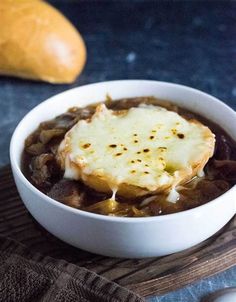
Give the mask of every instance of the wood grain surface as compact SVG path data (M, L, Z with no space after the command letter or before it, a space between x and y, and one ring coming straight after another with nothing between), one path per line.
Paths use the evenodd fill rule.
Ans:
M219 232L214 236L191 249L178 253L163 257L142 259L122 259L103 257L80 250L62 242L50 234L37 223L25 208L17 192L11 172L10 166L6 166L0 170L0 235L10 237L19 241L26 245L34 252L39 252L45 255L66 260L73 263L87 268L117 283L130 289L143 296L147 296L165 293L177 289L204 277L210 276L231 267L236 264L236 218L234 218Z

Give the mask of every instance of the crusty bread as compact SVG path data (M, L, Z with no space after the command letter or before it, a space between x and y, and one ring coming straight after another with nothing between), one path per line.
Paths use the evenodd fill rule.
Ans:
M66 135L58 150L58 160L61 166L65 171L65 177L82 180L87 185L98 191L105 192L117 191L119 195L129 198L162 192L167 192L178 185L186 182L196 175L201 174L205 165L214 152L215 137L208 127L195 120L187 121L176 113L165 110L138 108L134 108L132 112L125 110L117 112L108 110L102 106L98 106L96 112L90 120L78 122ZM155 131L153 125L158 129L155 137L149 134ZM113 148L114 144L114 138L117 147ZM187 149L190 154L185 154ZM173 130L174 124L177 128ZM134 141L139 138L139 142ZM163 149L158 153L158 149ZM126 118L127 123L123 122Z
M83 69L86 58L86 51L84 42L80 35L72 24L58 11L50 5L41 0L0 0L0 74L14 76L36 80L41 80L53 83L72 83Z
M199 173L202 173L204 167L213 153L214 147L214 143L212 139L212 148L205 151L202 155L201 161L192 163L191 169L183 169L179 171L179 175L174 178L171 184L162 185L158 186L155 190L150 191L147 187L135 186L129 183L122 182L118 185L115 181L113 183L110 175L96 173L96 172L90 174L86 174L82 166L81 169L81 178L85 184L99 192L112 193L111 188L117 189L117 194L124 197L129 198L133 198L150 194L163 193L168 193L169 190L176 187L181 184L183 184L190 180Z

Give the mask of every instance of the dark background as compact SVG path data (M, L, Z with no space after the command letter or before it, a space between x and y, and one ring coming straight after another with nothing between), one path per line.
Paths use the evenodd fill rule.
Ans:
M88 57L86 66L83 72L73 85L53 85L4 77L0 77L0 167L8 163L8 147L11 135L16 125L25 114L38 103L55 94L72 87L94 82L118 79L147 79L167 81L192 86L214 95L236 109L236 2L230 1L82 1L58 0L50 2L64 13L79 30L85 40L87 47ZM154 298L153 301L179 301L183 302L198 301L198 297L208 291L230 285L236 285L236 268L216 277L201 281L195 285L162 298Z

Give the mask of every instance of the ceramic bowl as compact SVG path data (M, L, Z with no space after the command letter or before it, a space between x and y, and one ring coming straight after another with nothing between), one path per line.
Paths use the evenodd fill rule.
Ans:
M169 100L177 104L201 115L220 125L236 141L236 113L226 105L214 97L201 91L180 85L162 82L141 80L121 80L91 84L66 91L50 98L33 109L24 117L16 128L12 137L10 147L10 157L13 174L20 195L27 209L40 224L51 233L62 240L76 247L95 253L108 256L135 258L161 256L181 251L191 247L207 239L219 230L236 214L236 190L235 186L219 197L199 207L178 213L154 217L135 218L117 217L106 216L87 212L69 207L48 197L37 189L26 179L21 170L21 157L26 137L38 127L39 123L55 117L73 106L85 106L93 102L103 101L108 93L114 99L145 96L154 96L161 99Z

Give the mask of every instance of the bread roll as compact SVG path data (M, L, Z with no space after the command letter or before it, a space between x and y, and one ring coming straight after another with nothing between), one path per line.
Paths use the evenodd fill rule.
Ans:
M38 0L0 0L0 74L14 76L36 80L41 80L52 83L72 83L83 69L86 58L86 49L82 38L73 25L57 10L45 2Z

